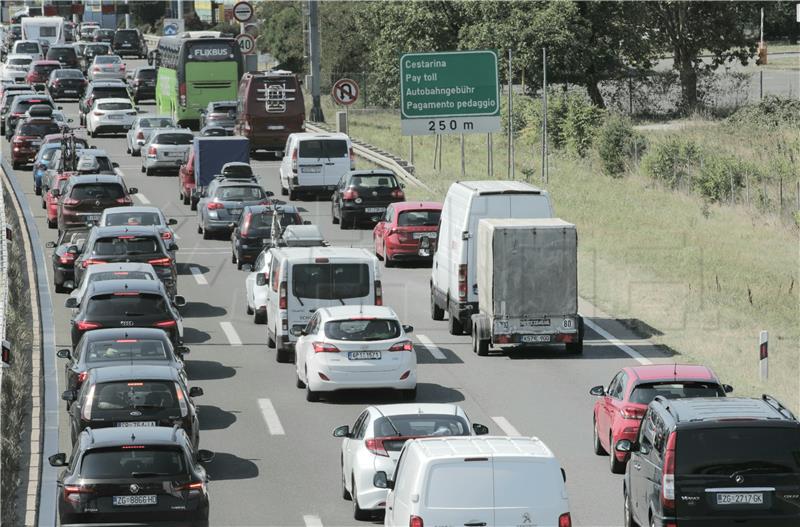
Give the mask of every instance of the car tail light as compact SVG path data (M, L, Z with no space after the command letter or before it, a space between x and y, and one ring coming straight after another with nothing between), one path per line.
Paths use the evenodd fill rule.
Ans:
M343 192L342 197L343 200L354 200L358 198L359 196L358 192L356 190L349 188Z
M564 513L559 516L559 518L558 527L572 527L572 525L570 513Z
M74 198L68 197L69 198L65 198L62 200L62 204L72 206L80 204L80 200Z
M249 228L251 222L252 214L248 213L245 217L240 231L241 235L241 237L246 238Z
M157 150L156 146L151 145L148 150L148 156L156 156L157 154Z
M458 270L458 283L459 301L464 303L467 299L467 289L468 267L466 264L460 264Z
M625 419L634 419L641 420L644 416L646 410L645 408L631 407L626 407L620 408L620 415Z
M84 269L91 265L102 264L108 263L107 261L98 259L89 258L89 259L84 260L81 265Z
M337 347L331 344L323 342L313 342L312 345L315 353L338 353L341 351Z
M409 521L409 527L424 527L424 522L422 518L418 516L414 515L411 515Z
M120 68L120 69L124 71L125 69L126 71L126 67L125 63L121 63Z
M143 140L144 138L144 133L141 131L140 130L137 134L136 139L140 139Z
M412 341L407 340L405 341L397 342L389 348L389 351L395 352L396 351L412 351L414 350Z
M412 240L413 239L411 233L403 231L397 231L393 229L390 233L391 234L396 233L398 236L398 241L403 242L408 242Z
M172 238L173 237L171 232L170 231L166 231L161 234L161 238L164 240L171 240Z
M75 257L75 255L71 253L65 253L59 257L59 262L63 264L65 264L74 263Z
M375 295L375 305L378 306L382 306L382 285L380 280L376 280L374 283Z
M130 197L123 197L115 199L115 203L123 205L128 205L132 203L132 201Z
M662 475L662 481L661 502L664 509L674 509L675 505L675 456L676 432L672 431L668 437L664 457L664 467Z
M77 321L75 324L77 329L81 331L86 331L101 328L102 326L100 323L87 321Z
M96 385L92 385L89 389L85 400L85 404L82 409L81 414L83 420L89 421L91 418L91 412Z
M79 388L86 379L88 375L88 372L84 371L79 373L77 379L77 385Z
M511 342L511 337L508 335L498 335L494 337L494 342L498 344L506 344Z
M35 137L31 136L15 136L13 140L13 143L18 144L26 142L35 139Z
M201 492L205 490L205 482L191 482L181 486L177 487L176 486L176 490L182 491L197 492Z
M403 190L398 188L399 189L393 189L391 192L391 197L395 199L404 199L404 194Z
M93 110L93 115L97 116L101 116L105 115L106 112L102 111L95 110L94 112Z
M179 104L184 107L187 105L187 91L186 84L184 83L180 83L179 86Z
M355 157L354 150L351 146L349 150L350 162L350 169L353 170L355 169Z
M148 264L155 266L168 266L172 265L172 259L169 257L162 257L164 258L159 258L148 260Z
M374 438L365 440L365 445L368 451L376 455L385 457L389 457L388 452L387 452L383 443L384 438Z
M280 283L279 290L279 309L287 309L288 302L287 295L287 283L288 282L284 281Z
M174 383L178 401L182 417L186 417L188 414L188 407L183 391L181 387L178 383Z
M156 327L164 329L165 328L172 328L177 326L177 322L174 320L164 320L166 321L162 321L154 323L153 326Z
M65 501L74 502L80 502L82 495L94 493L94 489L81 485L64 485L64 497Z
M207 204L207 209L210 210L214 210L223 209L224 205L223 204L218 202L212 201Z
M294 148L291 155L292 169L293 173L297 173L298 169L298 149Z

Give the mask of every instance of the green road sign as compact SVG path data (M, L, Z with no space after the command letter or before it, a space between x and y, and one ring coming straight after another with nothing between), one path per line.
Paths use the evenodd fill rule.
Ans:
M427 135L461 133L484 133L500 131L500 102L497 55L492 51L461 51L457 52L413 53L402 55L400 64L401 110L402 135Z

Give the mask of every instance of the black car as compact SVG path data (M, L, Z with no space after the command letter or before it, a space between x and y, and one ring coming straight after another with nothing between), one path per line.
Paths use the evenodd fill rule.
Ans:
M84 226L78 229L73 229L62 231L59 236L57 242L47 242L46 247L54 249L52 256L53 275L55 291L57 293L66 293L74 287L74 267L75 261L83 249L85 243L89 236L89 228Z
M348 229L356 225L359 221L368 220L374 222L378 221L390 203L405 201L403 185L398 182L394 173L388 170L354 170L342 176L332 195L332 222L340 225L340 229Z
M61 64L62 68L79 68L80 66L79 58L76 50L74 46L70 44L71 45L53 45L48 49L46 57L47 60L56 60Z
M114 40L115 31L112 29L99 29L94 32L93 39L94 42L100 42L105 43L112 44Z
M49 96L40 94L22 94L15 97L9 108L8 112L5 118L4 129L7 141L10 139L16 128L17 122L24 117L26 112L34 105L47 105L55 110L55 104Z
M236 121L237 101L233 100L231 101L222 101L210 102L205 109L201 110L200 123L200 128L205 128L211 126L217 126L225 129L229 136L231 135Z
M258 205L245 207L240 216L238 222L232 223L233 229L231 236L232 250L232 263L237 264L237 269L241 270L243 265L247 263L253 263L262 250L272 246L272 239L280 236L273 231L280 225L281 229L289 225L303 225L303 220L296 207L289 205ZM274 224L274 218L277 213L278 224Z
M183 322L177 308L181 305L185 305L185 299L177 296L174 302L170 300L161 282L152 280L110 280L92 283L88 288L82 300L79 311L73 315L71 322L71 342L74 350L83 334L92 330L104 328L123 328L140 327L159 328L167 332L174 346L182 346L183 336Z
M150 100L155 99L156 77L156 69L153 67L140 67L133 72L129 81L131 96L136 103L142 100Z
M130 95L126 84L120 80L100 80L90 82L78 103L79 117L81 127L86 125L85 116L91 109L94 103L95 99L118 98L130 99Z
M623 483L625 525L719 527L733 525L760 527L795 527L800 524L800 423L790 411L774 398L764 394L761 399L731 398L698 398L674 399L658 396L648 405L636 441L620 440L614 446L618 452L631 452Z
M46 84L46 90L54 100L65 98L72 98L77 99L83 96L88 83L82 72L78 69L58 69L51 72Z
M61 525L94 522L120 523L172 520L190 520L194 525L207 527L209 512L208 478L203 464L213 460L214 454L207 450L196 450L187 434L179 427L130 427L87 429L78 436L70 460L64 452L48 457L50 466L65 468L58 478L58 506Z
M138 226L104 226L93 229L85 245L85 249L75 262L75 283L80 284L84 270L90 265L104 263L116 263L123 262L146 263L152 265L165 287L171 299L177 294L177 276L176 263L169 252L179 249L173 240L163 240L158 227L150 225L140 225Z
M147 53L147 47L144 39L141 33L138 29L118 29L114 35L112 45L113 52L121 57L132 55L142 59L144 59Z

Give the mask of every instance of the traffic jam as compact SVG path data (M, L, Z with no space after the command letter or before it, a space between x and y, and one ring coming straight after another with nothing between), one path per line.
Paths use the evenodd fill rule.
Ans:
M561 415L555 426L574 438L588 464L582 485L560 459L567 446L543 439L534 416L524 435L477 400L451 395L471 383L503 399L504 385L480 385L499 357L540 352L551 360L516 361L516 371L543 368L562 383L581 382L565 369L597 356L599 334L578 307L578 229L555 214L559 196L519 180L456 181L438 201L407 200L408 182L394 171L362 163L348 134L306 130L304 87L298 74L283 70L247 71L236 39L210 30L161 37L153 46L138 29L112 29L31 15L5 28L0 105L4 165L25 189L45 244L56 317L58 374L60 451L42 453L58 471L57 506L59 524L171 521L195 525L282 525L291 521L264 509L247 524L236 509L260 509L258 502L237 502L235 482L274 486L304 470L305 497L315 525L378 522L388 526L637 525L662 527L744 525L771 527L800 525L800 423L788 408L768 395L755 399L731 396L734 389L705 365L619 359L581 389L584 414ZM286 444L270 467L224 452L227 444L259 445L287 433L275 410L280 399L303 435L312 434L325 458ZM213 405L252 388L273 393L259 398L253 423ZM588 507L614 510L614 522L570 508L577 498L592 503L592 478L615 500ZM527 409L561 397L554 391L521 404ZM330 505L314 509L317 493L334 495ZM270 380L248 377L249 369L270 371ZM238 349L246 349L258 362L244 361ZM219 317L218 331L211 331L209 317ZM419 334L420 324L440 342ZM215 492L231 494L218 506Z

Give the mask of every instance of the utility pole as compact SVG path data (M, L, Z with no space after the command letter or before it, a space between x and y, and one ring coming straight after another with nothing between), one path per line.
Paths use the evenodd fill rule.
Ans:
M318 0L309 0L309 28L310 50L311 82L312 105L309 117L311 121L320 122L325 122L323 112L321 107L320 84L320 68L321 50L319 20L319 5Z
M180 19L184 19L184 11L183 0L177 0L177 16L176 18Z
M129 4L129 0L125 0L126 11L125 18L125 28L128 29L131 27L130 22L131 21L129 9L130 9Z
M512 58L512 51L510 48L508 51L508 167L507 171L509 179L514 180L514 139L513 116L513 81Z
M548 152L547 147L547 57L546 48L543 48L543 70L542 105L542 112L543 116L542 125L542 179L546 184L549 179L547 157Z

